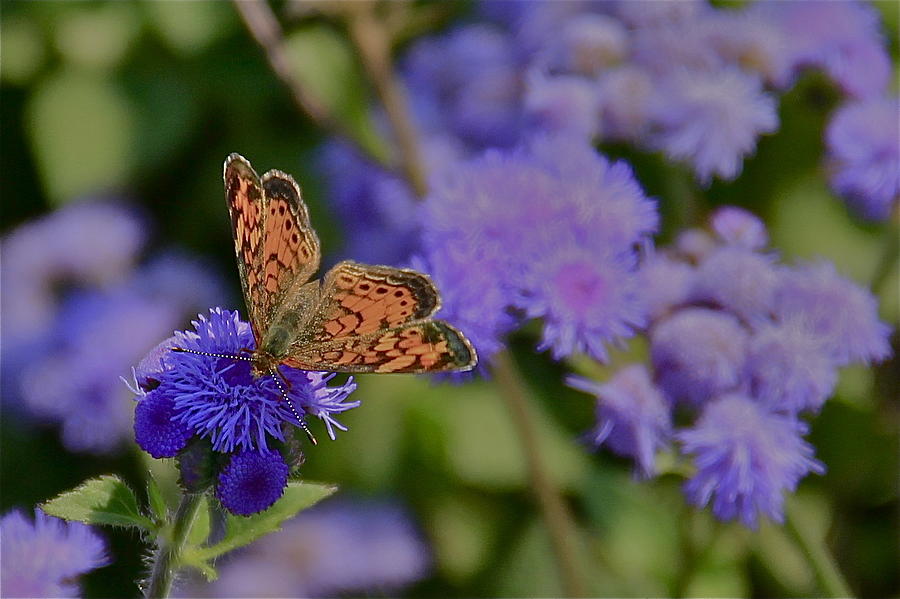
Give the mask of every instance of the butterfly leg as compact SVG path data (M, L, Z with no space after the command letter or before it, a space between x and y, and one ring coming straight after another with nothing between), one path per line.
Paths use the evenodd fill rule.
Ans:
M281 373L277 371L277 369L273 367L269 371L291 411L297 420L300 426L304 431L312 444L317 446L317 440L307 425L306 421L298 413L293 403L288 396L285 388L282 382Z
M211 357L227 359L231 359L247 361L253 361L252 357L233 354L225 354L206 352L184 348L176 346L169 348L172 351L182 353L189 353Z

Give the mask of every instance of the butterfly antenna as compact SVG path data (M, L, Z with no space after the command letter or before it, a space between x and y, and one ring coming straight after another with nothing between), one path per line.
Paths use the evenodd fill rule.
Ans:
M317 446L317 440L307 425L306 421L298 413L293 403L287 394L287 392L280 378L280 374L273 368L269 371L291 411L297 420L300 426L306 434L312 444Z
M253 361L252 357L235 354L224 354L207 352L189 349L176 346L169 349L172 351L183 353L188 353L218 358L248 361Z

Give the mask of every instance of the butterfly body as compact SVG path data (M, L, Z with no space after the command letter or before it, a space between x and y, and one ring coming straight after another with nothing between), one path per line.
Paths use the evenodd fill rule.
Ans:
M272 170L259 177L246 159L234 153L225 160L224 179L240 278L256 345L250 357L255 376L275 373L279 364L307 370L358 373L413 373L470 370L478 360L474 349L464 335L449 324L432 318L440 306L440 295L428 276L412 270L342 261L327 272L321 281L310 279L318 269L321 256L320 245L295 180L284 172Z

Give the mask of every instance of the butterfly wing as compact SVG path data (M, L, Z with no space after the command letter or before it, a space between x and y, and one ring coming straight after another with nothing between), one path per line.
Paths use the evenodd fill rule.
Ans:
M337 339L304 347L284 361L286 365L307 370L322 370L352 373L417 373L470 370L477 364L477 356L471 344L460 331L440 320L428 320L356 336Z
M292 177L280 171L268 171L260 179L247 160L237 154L232 154L225 160L224 173L226 195L231 221L239 274L251 323L258 345L286 297L307 282L319 266L320 258L319 240L310 225L308 211L302 199L299 187Z
M444 322L429 319L440 307L439 293L428 276L412 270L361 264L345 260L326 273L315 315L303 328L291 348L286 364L310 370L328 370L346 372L432 372L448 370L464 370L474 366L476 359L474 349L462 333Z

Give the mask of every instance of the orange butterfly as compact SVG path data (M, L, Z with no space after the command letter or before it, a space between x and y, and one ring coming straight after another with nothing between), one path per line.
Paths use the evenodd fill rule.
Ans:
M224 180L240 279L257 348L247 356L219 356L251 361L255 376L272 375L288 404L314 444L315 440L289 400L276 367L280 364L306 370L358 373L416 373L471 370L477 363L476 351L462 333L447 323L430 318L440 307L440 295L428 276L412 270L342 261L326 273L322 281L310 279L320 266L320 242L310 223L307 207L302 199L299 186L290 175L274 169L259 177L245 158L233 152L224 163Z

